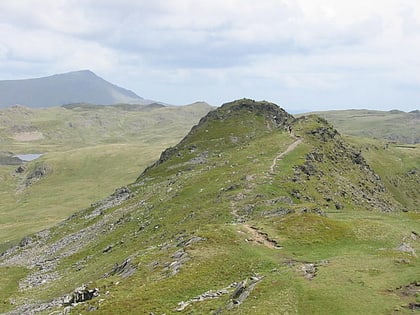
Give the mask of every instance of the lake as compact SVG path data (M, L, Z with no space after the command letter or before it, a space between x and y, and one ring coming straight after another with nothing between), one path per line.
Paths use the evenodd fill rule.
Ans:
M17 154L13 156L16 157L23 161L27 162L32 161L36 159L37 159L43 155L44 154Z

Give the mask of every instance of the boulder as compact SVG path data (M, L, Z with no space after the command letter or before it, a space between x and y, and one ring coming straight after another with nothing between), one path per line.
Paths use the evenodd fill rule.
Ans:
M99 296L99 289L97 288L92 289L88 289L85 285L74 290L73 294L68 295L63 298L63 304L64 306L68 306L79 303L87 301L92 299L95 297Z

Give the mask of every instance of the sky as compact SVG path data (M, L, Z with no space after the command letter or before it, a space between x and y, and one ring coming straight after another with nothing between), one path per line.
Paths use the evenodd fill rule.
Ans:
M0 80L25 79L85 69L89 69L108 81L133 91L142 97L176 105L188 104L197 101L204 101L217 106L241 97L271 101L293 112L319 110L361 108L387 110L396 109L410 111L420 108L420 0L177 0L14 0L0 2Z

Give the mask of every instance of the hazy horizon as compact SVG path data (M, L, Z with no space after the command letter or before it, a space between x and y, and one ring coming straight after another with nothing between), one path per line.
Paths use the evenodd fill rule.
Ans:
M340 2L329 0L264 0L256 2L250 0L206 1L202 0L144 1L125 0L116 2L95 0L83 2L46 0L35 4L30 0L0 2L2 25L0 29L0 71L2 80L11 80L41 77L83 69L89 69L106 80L134 92L142 97L172 104L187 104L201 99L215 106L242 97L274 102L289 110L309 111L360 108L383 110L399 109L408 112L419 108L420 90L420 2L413 0L362 1Z

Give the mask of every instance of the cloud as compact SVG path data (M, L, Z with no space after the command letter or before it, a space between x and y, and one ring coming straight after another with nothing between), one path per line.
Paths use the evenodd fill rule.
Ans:
M21 75L42 75L85 68L89 68L111 81L152 97L170 102L181 103L202 99L218 104L233 96L259 96L263 93L269 97L299 102L296 91L300 90L302 102L308 102L308 97L302 96L311 94L332 104L331 98L325 96L345 91L348 86L360 91L360 98L353 101L362 105L365 85L372 84L372 98L378 95L379 86L385 86L404 98L402 86L420 86L420 64L418 57L420 50L420 3L416 0L356 0L352 1L320 0L170 0L139 1L129 0L112 1L108 0L45 0L34 3L30 0L16 0L0 2L0 71L11 79Z

